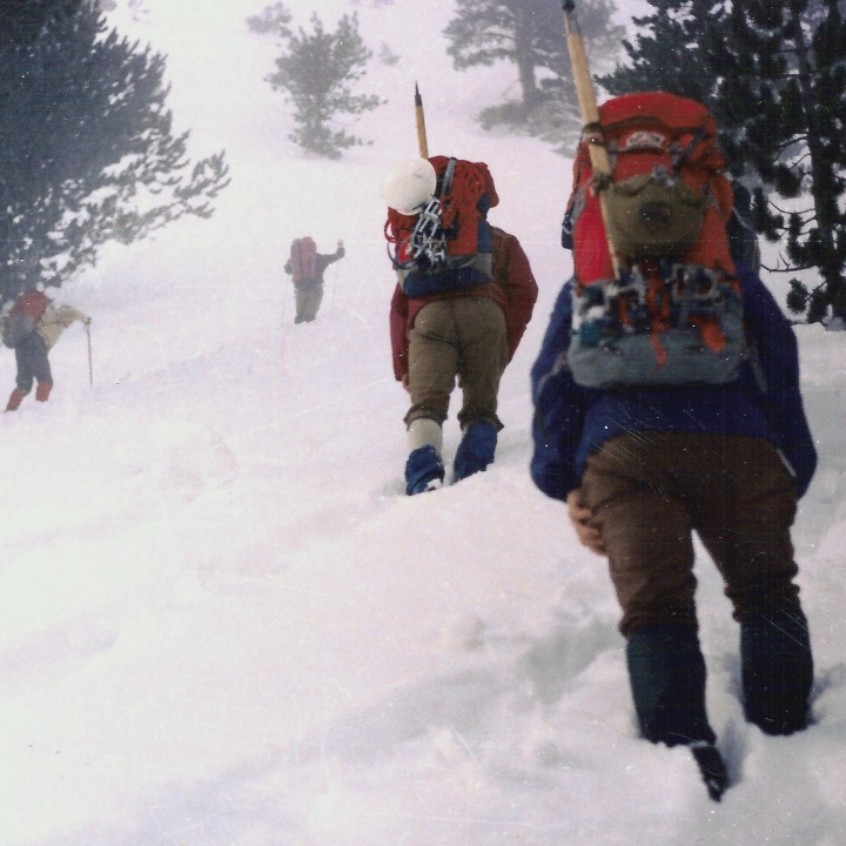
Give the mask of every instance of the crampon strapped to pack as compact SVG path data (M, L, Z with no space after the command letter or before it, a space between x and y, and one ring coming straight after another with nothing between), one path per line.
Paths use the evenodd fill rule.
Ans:
M317 250L315 242L312 237L306 236L294 240L291 245L290 262L292 273L292 280L296 286L317 279Z
M388 252L405 294L411 298L440 293L491 281L492 239L486 216L489 209L498 204L498 196L487 165L444 156L434 156L429 159L436 172L437 182L435 192L417 213L408 215L389 207L384 230L389 246Z
M574 185L565 216L565 229L569 228L574 258L574 316L568 362L576 382L592 388L634 385L723 384L736 378L744 350L742 302L726 228L732 209L732 187L723 172L725 160L716 143L716 121L706 108L693 101L658 91L615 97L599 107L600 128L611 166L611 177L593 174L586 139L581 141L574 164ZM617 273L611 258L608 235L616 255Z

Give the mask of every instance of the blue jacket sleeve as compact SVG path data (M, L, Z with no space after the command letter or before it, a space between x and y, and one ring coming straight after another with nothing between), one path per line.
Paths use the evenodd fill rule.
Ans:
M566 353L570 343L571 303L570 283L566 283L559 294L537 359L532 368L531 376L534 411L532 430L533 436L533 452L530 468L533 481L540 490L552 498L565 500L569 492L578 486L575 464L585 416L585 391L574 383L566 363Z
M803 496L811 483L817 464L817 454L807 421L801 396L798 345L793 329L771 293L757 276L750 272L742 271L740 275L744 294L744 309L752 368L756 378L748 378L750 392L776 438L782 456L793 474L798 496Z

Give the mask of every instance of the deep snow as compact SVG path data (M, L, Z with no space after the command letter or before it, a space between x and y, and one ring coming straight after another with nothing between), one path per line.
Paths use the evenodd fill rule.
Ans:
M528 475L530 408L528 371L569 261L557 246L559 215L569 186L569 163L531 139L481 134L471 116L514 84L510 68L453 72L436 35L450 15L451 3L319 4L322 16L357 8L370 47L386 42L402 59L394 68L374 63L362 86L391 100L354 127L375 144L351 151L340 163L312 159L290 144L285 103L264 81L276 51L273 41L249 33L243 20L266 5L258 0L146 0L146 13L134 21L124 2L111 19L124 31L170 54L171 103L198 156L226 147L234 178L212 221L182 221L143 244L113 248L58 297L92 314L93 386L89 382L85 332L72 326L51 354L56 385L51 401L3 415L0 568L0 846L464 846L582 844L840 846L845 828L846 679L842 558L846 537L842 437L843 335L800 325L804 391L822 467L802 506L794 535L818 669L813 727L798 737L770 739L744 722L738 700L737 630L707 556L698 565L710 712L735 783L720 805L710 802L685 750L653 747L636 738L614 603L602 561L580 548L560 506L535 491ZM417 153L410 99L416 79L425 97L431 149L489 162L502 200L491 218L522 238L542 288L534 319L501 387L503 430L497 462L488 472L426 497L402 495L405 395L390 372L387 313L393 282L385 257L378 183L390 163ZM292 292L282 269L290 239L310 231L327 251L343 237L348 257L328 270L323 310L315 324L294 327ZM11 391L14 357L4 354L0 374ZM455 451L455 419L446 426L445 455ZM303 21L311 4L287 3Z

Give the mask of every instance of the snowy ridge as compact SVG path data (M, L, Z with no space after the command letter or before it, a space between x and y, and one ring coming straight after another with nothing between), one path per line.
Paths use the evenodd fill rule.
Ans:
M846 826L843 766L846 726L842 557L846 538L846 459L842 451L843 335L798 326L806 401L822 467L801 507L795 537L817 666L814 727L795 738L769 739L744 722L738 698L737 630L713 568L702 552L698 571L710 714L734 784L719 806L710 802L686 750L652 747L636 737L615 605L604 562L579 547L561 506L539 495L528 478L530 407L528 372L569 261L557 245L559 217L569 186L569 164L532 139L482 135L471 118L481 98L497 99L513 75L502 67L455 75L434 40L422 51L408 33L436 33L452 5L326 3L326 14L356 8L371 48L385 40L403 59L393 68L375 64L364 81L392 101L356 128L373 142L336 163L310 159L291 146L282 101L262 80L276 51L242 24L265 3L147 0L147 15L124 23L130 33L171 50L175 117L190 128L198 156L226 146L234 180L211 221L182 221L144 244L108 250L99 266L62 290L60 298L92 314L93 385L89 385L85 333L75 325L51 353L56 387L46 406L27 398L18 412L0 417L5 483L0 490L0 792L0 846L464 846L589 844L839 846ZM391 374L386 314L393 283L385 254L377 183L391 162L414 153L413 80L420 80L434 152L448 127L452 153L489 162L502 200L490 219L516 233L526 247L542 289L535 316L503 383L499 458L488 472L420 498L402 496L405 396ZM290 240L310 230L325 251L343 237L348 257L329 268L322 311L314 324L294 327L292 293L282 270ZM0 355L2 382L13 388L14 361ZM444 437L448 460L458 441L453 417ZM312 6L290 2L299 21Z

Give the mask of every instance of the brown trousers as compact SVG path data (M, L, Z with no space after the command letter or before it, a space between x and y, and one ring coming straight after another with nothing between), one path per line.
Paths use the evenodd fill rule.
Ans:
M796 513L796 496L790 476L773 446L766 441L748 437L695 434L644 433L614 438L589 459L581 487L586 504L592 507L608 553L610 573L623 613L620 628L625 636L641 625L682 623L696 626L693 532L697 533L720 571L737 620L755 613L799 607L798 588L793 582L798 570L789 531Z
M457 377L463 392L463 403L457 418L463 427L476 420L487 420L499 429L503 427L496 414L500 378L508 362L505 318L502 308L489 297L462 297L430 302L416 315L409 341L409 384L411 407L405 418L406 425L419 418L428 417L442 424L447 416L451 392L455 386Z

